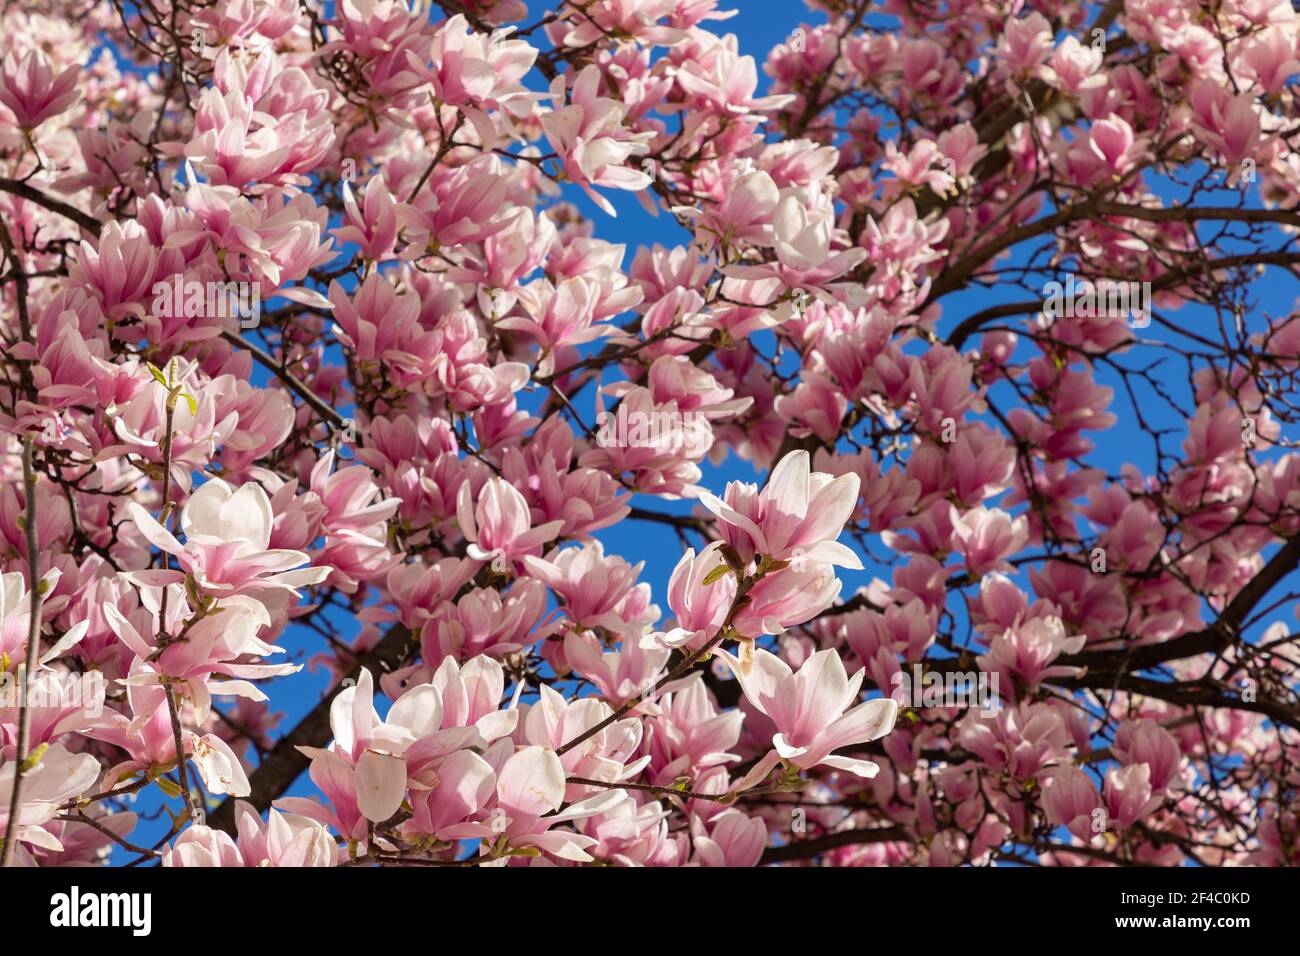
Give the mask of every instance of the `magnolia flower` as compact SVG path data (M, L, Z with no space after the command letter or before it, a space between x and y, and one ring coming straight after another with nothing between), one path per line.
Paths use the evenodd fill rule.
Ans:
M617 100L598 96L601 73L595 65L589 65L579 73L571 91L570 103L543 115L540 123L552 147L561 158L566 177L580 186L600 208L612 216L617 215L611 203L591 187L604 186L627 190L642 189L650 184L651 178L643 172L624 165L631 156L647 153L653 132L633 133L622 125L628 107ZM563 104L567 80L562 74L553 81L550 92L554 101Z
M268 548L274 520L269 498L259 485L249 483L235 489L221 479L210 479L191 496L181 512L181 526L187 539L184 546L135 501L128 504L128 512L145 538L159 549L176 557L184 571L156 570L129 572L129 579L142 586L163 586L184 581L188 574L202 592L219 597L272 588L296 593L296 588L319 583L328 576L330 568L290 570L308 562L308 555L299 551Z
M1087 144L1092 153L1104 166L1109 172L1116 176L1124 176L1141 158L1141 147L1135 138L1133 128L1121 117L1115 116L1095 121L1091 126Z
M560 858L576 862L588 862L593 858L584 850L597 842L592 838L568 831L550 829L557 824L598 815L626 798L626 790L607 789L560 810L566 795L565 771L555 751L535 745L522 747L511 754L497 775L498 832L488 827L490 835L504 837L511 847L536 847Z
M239 758L225 741L213 734L200 735L189 732L190 755L208 793L216 795L248 796L251 792L251 786Z
M738 587L734 573L723 572L719 577L718 569L726 566L721 554L722 542L713 542L696 555L693 549L687 549L673 571L668 584L668 600L678 625L661 637L669 648L687 644L696 650L717 634L730 612Z
M547 542L554 539L565 523L561 520L553 520L533 529L528 502L518 490L502 478L492 478L483 486L476 504L472 503L472 494L469 482L461 484L457 499L457 516L463 533L469 542L468 553L473 560L491 561L497 570L503 571L513 562L535 553Z
M663 670L671 652L664 644L647 634L625 636L620 649L612 652L604 651L599 640L589 632L570 631L565 637L564 646L566 659L574 669L591 681L610 704L617 706L652 687Z
M731 266L724 270L727 275L740 279L779 279L787 289L820 288L854 268L868 256L867 250L854 246L832 254L831 247L835 231L834 211L829 203L808 206L796 191L788 191L780 201L773 215L773 241L777 263L754 266Z
M650 586L635 582L645 563L632 564L617 556L607 556L601 543L597 541L579 548L567 548L551 553L545 560L530 556L524 558L524 565L530 575L546 584L563 602L565 614L574 625L583 628L601 627L619 633L654 623L658 618L658 608L650 602Z
M244 864L234 840L228 834L204 825L196 824L187 828L164 852L161 865L165 867L196 868L240 867Z
M264 701L268 697L248 679L261 679L292 674L300 670L300 665L260 663L261 659L284 650L261 641L256 634L272 623L268 610L261 602L245 595L237 595L217 601L211 613L184 627L185 639L169 643L159 653L153 642L154 633L147 627L145 635L110 601L102 605L105 621L114 634L142 661L157 661L156 674L187 683L194 701L197 720L207 719L211 695L243 697L255 701ZM132 676L136 684L149 681L142 672ZM231 680L213 679L213 674L236 678Z
M996 47L997 61L1014 73L1025 74L1034 72L1053 49L1051 24L1042 14L1035 11L1023 18L1009 17L1006 21Z
M297 747L311 762L311 776L334 807L332 815L311 800L287 797L276 805L335 826L343 833L358 839L364 838L367 822L383 822L395 814L406 797L408 785L427 786L420 779L435 761L465 747L484 744L477 727L445 727L441 691L432 683L413 688L398 698L382 721L374 707L374 682L369 670L362 668L356 684L343 688L330 705L330 725L335 739L329 748Z
M874 777L880 768L868 760L833 755L833 750L878 739L891 732L898 710L897 702L887 697L856 703L865 672L861 668L849 679L837 651L828 648L811 655L796 674L779 657L759 648L749 668L725 650L717 653L737 678L748 701L771 720L777 731L771 740L773 749L732 790L740 791L762 779L780 761L803 771L821 764L865 778Z
M546 604L546 588L533 578L518 579L505 595L495 588L474 588L454 603L442 603L421 629L421 650L426 666L435 666L448 659L466 659L482 653L498 657L515 653L527 645L547 636L547 628L529 633L544 613ZM476 562L465 562L476 569L482 566Z
M1093 828L1094 812L1102 808L1102 799L1090 777L1078 768L1071 766L1066 766L1053 771L1046 782L1043 797L1043 804L1049 821L1055 825L1067 827L1076 837L1087 842L1096 834Z
M1168 731L1151 719L1147 718L1137 721L1126 721L1117 731L1112 749L1118 759L1125 764L1145 764L1150 770L1149 781L1153 789L1158 790L1178 785L1178 773L1183 759L1175 739Z
M77 83L80 68L75 65L68 67L56 77L47 56L39 49L30 49L20 58L16 49L7 54L0 69L0 100L14 115L18 126L28 130L63 112L79 98Z
M754 97L757 86L757 74L754 57L737 55L735 35L729 35L713 52L711 65L707 68L698 62L690 60L675 75L676 80L686 92L705 101L713 108L723 113L737 115L781 108L797 99L793 93L761 97Z
M1077 95L1081 91L1105 87L1107 83L1106 75L1100 72L1104 51L1082 44L1075 36L1067 36L1051 55L1047 65L1040 68L1043 81L1064 92Z
M308 818L271 809L264 822L251 805L238 799L234 804L238 842L224 832L201 825L190 826L165 852L160 865L167 867L330 867L338 862L341 851L325 826Z
M1086 642L1086 636L1067 637L1065 626L1059 617L1052 617L1034 619L1004 631L991 641L989 654L979 656L977 660L981 669L999 675L1008 688L1015 686L1015 680L1032 691L1045 679L1076 676L1084 671L1077 667L1052 664L1061 653L1072 654L1079 652Z
M707 830L702 819L697 816L692 817L692 842L695 853L691 864L712 867L747 867L757 865L767 844L767 828L761 817L750 817L736 808L728 808L713 818Z
M399 227L411 218L408 206L394 200L383 177L375 176L366 188L362 202L358 204L350 184L346 180L342 186L346 224L333 231L339 242L356 242L365 258L378 262L393 258Z
M1155 811L1164 801L1162 795L1154 795L1150 780L1150 766L1140 763L1121 768L1113 767L1106 772L1103 793L1109 822L1118 828L1127 828Z
M788 628L809 621L831 605L839 595L842 584L828 564L798 561L791 567L767 574L752 587L747 596L748 600L735 615L733 627L738 634L752 638L767 634L781 634Z
M26 846L20 846L18 859L22 860L28 846L58 851L63 848L58 838L41 826L57 816L63 803L87 792L98 778L101 770L98 760L92 754L71 752L63 744L55 743L30 755L31 765L24 774L14 838ZM4 832L9 820L17 761L11 758L0 765L0 833Z
M773 470L761 494L755 485L730 481L723 500L707 492L700 495L701 503L720 519L722 537L746 563L758 555L777 561L788 560L825 563L861 570L861 561L851 549L836 540L857 504L860 478L851 472L835 477L827 473L811 472L808 451L797 450L788 454Z
M9 669L13 662L25 659L31 607L31 593L26 585L26 575L22 572L14 571L0 574L0 662L0 675ZM38 659L41 666L57 658L83 638L90 626L88 621L80 621L70 627L54 645L43 648ZM62 577L62 571L56 567L46 572L38 584L38 588L48 594L54 591Z
M1020 551L1029 539L1028 519L1024 515L1013 517L1002 509L981 507L970 509L954 525L953 534L957 548L963 556L966 570L975 578L997 571L1006 572L1013 570L1005 558Z
M539 51L525 41L508 39L510 30L496 30L487 36L470 29L464 14L457 13L440 26L432 38L428 58L432 65L432 69L410 50L405 51L406 62L419 80L431 84L433 94L438 101L459 107L470 121L487 148L494 146L497 139L495 125L483 110L502 107L522 118L540 94L529 93L519 81L531 69Z

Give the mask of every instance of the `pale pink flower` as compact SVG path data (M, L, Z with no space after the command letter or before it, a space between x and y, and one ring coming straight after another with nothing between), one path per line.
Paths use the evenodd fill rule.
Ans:
M960 729L958 739L962 746L978 756L991 770L1004 771L1019 780L1033 779L1059 762L1069 742L1068 731L1057 711L1048 705L1026 700L1016 707L1000 707L992 718L984 716L976 709L969 709Z
M650 762L650 755L641 753L643 724L636 716L627 716L608 725L565 753L560 759L564 772L570 775L611 782L632 778ZM550 686L544 684L539 688L539 701L527 707L515 739L519 742L557 749L601 723L613 713L611 706L596 696L568 700ZM580 799L589 791L585 785L571 784L567 796L569 800Z
M966 570L975 578L995 571L1010 572L1014 569L1005 559L1021 550L1029 539L1028 521L1023 515L1014 518L1006 512L999 509L980 506L965 512L953 527L956 548L962 555Z
M105 602L102 611L108 626L139 660L149 662L147 666L137 666L132 675L133 683L140 684L151 682L164 674L174 681L183 681L194 701L196 718L203 720L208 714L210 696L235 696L257 701L267 700L266 695L249 679L262 679L293 674L301 669L300 665L262 663L263 659L284 650L259 640L258 632L272 623L266 607L259 601L244 595L224 597L213 614L185 627L185 640L172 642L159 652L155 643L156 627L145 627L142 635L137 623L154 624L148 617L133 623L113 603ZM153 595L146 595L146 607L153 604ZM213 679L215 674L232 680Z
M265 822L249 804L241 800L235 802L235 814L239 851L246 867L268 866L279 867L328 867L336 864L339 857L339 848L328 831L322 824L294 814L283 814L274 809L269 810Z
M646 746L652 757L647 769L656 782L660 779L672 780L685 768L707 769L736 760L738 755L730 752L739 739L744 715L738 708L720 712L701 676L696 675L683 683L673 682L655 702L659 711L646 720Z
M723 538L746 563L759 554L774 561L800 559L810 562L823 562L853 569L862 569L861 561L851 549L836 540L857 504L860 478L852 472L836 477L820 472L811 472L809 454L797 449L778 462L761 494L755 485L729 481L723 500L707 492L700 495L701 503L720 519Z
M589 862L592 858L585 850L598 842L593 838L565 830L551 830L556 824L582 819L604 812L627 796L621 789L602 790L593 796L560 809L566 795L565 771L554 751L538 746L526 746L512 752L498 771L496 784L497 806L502 812L498 830L484 826L482 836L504 836L510 846L535 847L559 858L576 862Z
M1178 773L1183 759L1176 740L1170 733L1153 720L1145 718L1137 721L1125 721L1116 733L1112 749L1118 759L1125 764L1145 764L1150 770L1149 782L1154 791L1160 791L1178 784Z
M832 252L832 244L836 237L834 213L829 204L808 204L795 190L784 194L773 215L773 243L777 260L775 264L756 266L733 266L726 268L727 275L742 279L778 278L786 288L811 290L824 287L861 263L868 255L865 249L852 247Z
M1064 624L1058 617L1034 618L1014 628L1007 629L992 640L989 653L977 658L981 669L999 675L1009 697L1017 682L1031 690L1036 689L1043 680L1073 676L1081 672L1080 668L1052 663L1062 654L1073 654L1081 650L1086 642L1086 636L1068 637Z
M807 622L832 605L838 596L842 585L829 564L796 558L788 568L768 573L748 591L748 600L735 615L732 626L738 634L751 638L782 633L788 628Z
M308 562L305 552L268 548L274 519L269 498L259 485L249 483L235 489L220 479L210 479L190 497L181 513L181 526L186 538L184 546L135 501L126 509L143 535L157 548L177 558L183 570L135 571L129 577L141 585L157 586L180 582L189 574L201 591L220 598L252 591L277 588L296 593L296 588L320 583L329 573L329 568L317 567L290 570Z
M475 503L468 483L462 485L458 493L457 513L462 532L469 542L468 553L473 560L491 561L498 570L506 570L511 564L539 551L542 545L554 538L563 526L563 521L554 520L532 528L529 506L520 492L502 478L491 478L482 488Z
M734 573L728 572L719 576L712 573L726 564L720 552L723 542L713 542L696 555L693 549L687 549L673 571L668 584L668 601L676 619L676 627L661 636L668 648L686 645L696 650L716 635L730 612L738 587ZM712 581L704 582L712 575Z
M648 152L648 143L654 133L633 133L622 125L628 107L617 100L599 96L600 70L590 64L579 73L572 88L569 103L543 115L541 122L548 141L561 158L566 177L578 185L608 214L616 215L614 207L592 187L601 186L636 191L650 184L651 178L640 170L624 165L631 157ZM552 83L550 93L556 103L563 104L566 90L565 76L559 76Z
M364 667L355 685L344 688L330 704L330 724L335 738L329 748L298 747L311 761L311 776L334 807L332 814L311 800L285 798L276 805L337 827L345 835L359 840L365 837L366 821L382 822L396 813L407 793L408 777L415 780L434 761L464 747L483 744L476 727L447 727L439 689L430 683L411 688L394 702L386 718L381 721L373 703L373 678Z
M381 262L394 257L398 230L404 219L410 218L410 209L403 203L395 202L382 176L374 176L367 185L360 207L349 182L343 182L344 210L348 224L334 230L334 234L341 243L353 242L358 245L363 256L375 262Z
M600 641L588 631L569 631L565 637L564 646L566 660L574 670L591 681L609 703L618 706L652 687L662 673L671 651L648 633L625 635L617 651L605 651Z
M1196 133L1216 150L1226 167L1234 170L1232 181L1235 183L1242 160L1255 158L1261 148L1262 127L1260 115L1252 93L1243 92L1233 96L1220 84L1211 80L1204 80L1193 86L1189 99L1195 113Z
M836 650L822 649L806 660L797 673L771 653L758 648L749 667L725 651L718 652L737 679L750 703L773 722L777 731L771 742L774 750L745 777L745 785L762 779L779 760L804 771L820 764L867 778L874 777L880 768L868 760L832 755L835 750L881 738L892 730L899 705L889 697L857 702L865 671L860 670L850 679Z
M1095 835L1094 820L1100 820L1100 815L1093 814L1102 807L1101 796L1091 778L1077 767L1065 766L1053 772L1046 782L1043 797L1044 806L1049 821L1058 826L1064 826L1077 837L1087 843Z
M407 64L422 81L431 83L434 97L440 102L460 107L471 121L483 142L490 148L496 141L495 129L485 110L503 108L523 117L538 94L530 94L519 81L533 66L539 51L525 41L508 39L510 30L496 30L487 36L470 29L463 14L457 13L439 27L432 38L428 55L431 67L409 50L406 54Z
M1163 795L1153 795L1150 779L1151 768L1144 762L1120 768L1111 768L1106 772L1103 792L1108 818L1108 823L1118 828L1128 828L1148 816L1164 803Z
M89 792L102 771L98 760L92 754L71 752L60 742L48 747L25 772L15 828L15 839L19 841L18 860L23 861L32 848L61 851L62 846L57 838L42 826L59 815L61 804ZM17 761L11 757L0 765L0 833L8 826Z
M1076 95L1084 91L1104 87L1107 82L1106 75L1100 71L1104 55L1101 50L1082 44L1075 36L1067 36L1051 55L1046 66L1041 69L1041 75L1045 82L1063 92Z
M1095 121L1090 128L1088 145L1093 154L1101 161L1112 175L1123 177L1141 158L1132 127L1121 117L1115 116L1110 118Z
M562 33L562 43L572 47L581 47L600 42L611 34L635 38L645 44L672 45L685 39L686 33L676 27L657 24L660 19L675 15L681 0L597 0L577 18L573 26Z
M688 60L675 76L677 83L689 94L700 99L712 109L725 114L742 115L747 113L778 109L796 100L795 94L782 94L759 97L754 96L757 89L757 71L753 56L738 56L736 36L728 34L715 49L707 66L695 60Z
M277 118L257 110L253 101L237 88L224 92L210 86L199 99L193 137L186 142L167 143L165 151L186 158L214 185L243 188L249 184L284 185L297 183L322 161L334 139L334 128L326 111L310 114L305 109Z
M1269 97L1278 94L1291 76L1300 71L1300 53L1297 49L1293 37L1285 27L1273 25L1242 40L1236 48L1241 51L1237 64L1238 68L1245 67L1244 72L1255 77L1258 84Z
M447 602L440 605L420 630L422 655L429 666L435 665L447 658L465 660L481 654L499 657L514 653L547 636L549 629L544 627L530 633L545 612L546 588L534 578L518 579L504 594L495 588L475 588L464 595L454 604ZM475 568L482 567L476 562L465 562Z
M713 867L748 867L757 865L767 844L767 826L760 817L751 817L736 808L729 808L711 819L707 827L699 816L692 816L692 844L694 848L693 865Z
M529 574L544 583L563 600L564 613L576 627L583 629L600 627L614 632L635 631L658 620L658 608L650 603L650 585L635 583L645 562L632 565L619 556L606 556L602 543L594 541L579 548L566 548L553 553L544 560L526 556L523 563Z
M780 190L768 172L741 165L731 176L717 203L706 203L702 210L692 207L678 207L673 211L696 220L697 240L707 252L716 245L722 246L723 258L729 258L737 243L750 242L766 245L772 242L772 217L781 199Z
M25 129L33 129L45 121L67 110L81 95L77 88L80 67L71 65L56 77L48 58L40 49L32 48L20 57L17 49L11 49L0 66L0 100L14 115L18 126Z
M161 865L165 867L195 868L242 867L244 862L234 839L223 831L199 824L186 828L164 852Z
M1023 75L1033 73L1052 50L1052 30L1049 21L1040 13L1033 11L1025 18L1009 17L1005 22L997 46L997 61L1014 73Z

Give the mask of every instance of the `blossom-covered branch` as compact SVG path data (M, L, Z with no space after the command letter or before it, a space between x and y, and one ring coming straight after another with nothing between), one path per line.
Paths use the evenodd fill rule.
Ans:
M755 49L749 24L773 10L706 0L594 0L542 9L523 0L165 0L36 2L0 11L0 470L0 814L4 865L316 866L1281 865L1300 863L1300 576L1300 315L1294 308L1300 224L1300 20L1289 5L1234 0L1211 8L1136 0L995 7L811 0L776 47ZM637 204L658 222L642 239Z

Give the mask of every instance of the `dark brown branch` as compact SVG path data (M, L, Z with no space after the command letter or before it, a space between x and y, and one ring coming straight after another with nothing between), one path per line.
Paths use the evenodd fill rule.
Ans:
M221 336L233 345L249 351L257 362L271 371L323 419L337 429L345 429L348 425L348 420L327 404L304 383L290 372L286 367L263 349L230 330L223 330Z
M847 846L902 841L910 839L903 827L889 826L877 828L837 831L821 837L798 841L778 847L770 847L764 852L759 865L808 859L829 850Z
M91 216L70 204L47 195L21 181L0 176L0 191L8 192L65 217L79 225L83 229L97 238L100 234L102 224Z

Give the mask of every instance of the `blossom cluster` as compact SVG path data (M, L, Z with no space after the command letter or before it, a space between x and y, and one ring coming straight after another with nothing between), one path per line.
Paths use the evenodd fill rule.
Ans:
M119 5L76 0L5 7L0 25L11 44L0 65L0 670L34 688L98 673L90 701L24 693L0 700L0 827L5 865L51 866L152 858L167 866L326 866L372 864L739 866L795 860L840 865L1300 863L1300 663L1281 581L1300 564L1300 463L1284 432L1297 421L1300 314L1261 314L1248 291L1263 270L1298 263L1300 18L1287 3L1043 2L931 6L813 0L782 46L746 53L729 23L765 13L706 0L592 0L541 12L515 0L316 2L249 0ZM1035 287L1073 273L1153 289L1145 328L1112 309L1046 309ZM285 754L276 696L308 679L307 665L329 678L318 738ZM991 677L998 706L894 699L900 673ZM681 241L631 249L598 236L630 198L674 225ZM666 588L655 594L643 553L615 554L613 530L645 525L677 536ZM626 441L626 422L689 422L690 434ZM954 295L976 283L999 290L990 308L968 314ZM171 827L144 838L143 800L164 800ZM211 289L260 304L254 314L212 308ZM284 795L305 766L311 795ZM722 465L752 471L753 480L719 480Z

